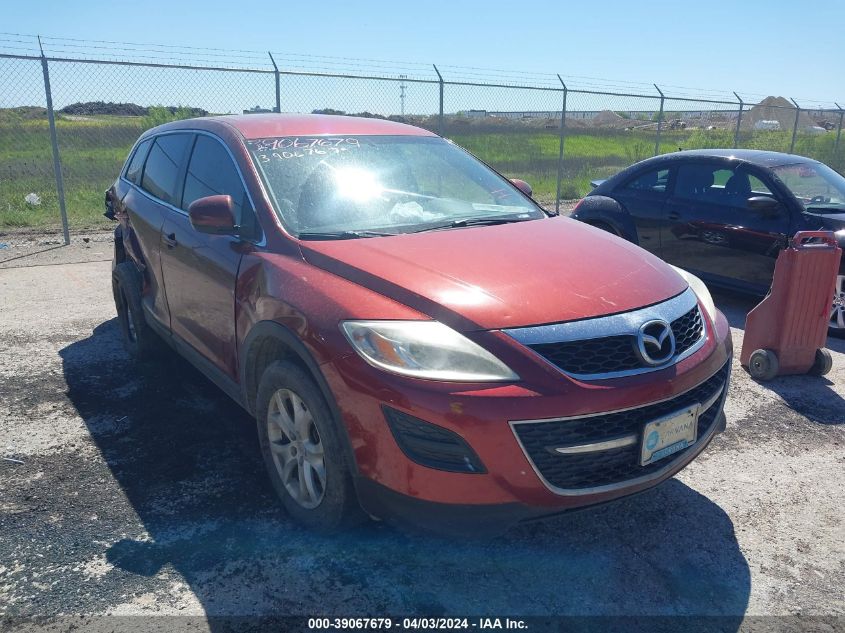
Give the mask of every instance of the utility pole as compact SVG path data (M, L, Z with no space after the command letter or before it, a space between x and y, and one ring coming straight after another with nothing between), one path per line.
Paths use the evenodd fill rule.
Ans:
M406 89L407 87L405 81L403 81L407 79L407 75L403 74L400 74L399 77L401 81L400 84L400 113L404 118L405 112L405 107Z

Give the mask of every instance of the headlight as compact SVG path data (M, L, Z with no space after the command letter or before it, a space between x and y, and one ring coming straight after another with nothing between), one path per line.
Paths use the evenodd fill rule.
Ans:
M686 280L690 287L694 292L712 320L715 321L716 315L716 308L714 302L710 293L703 281L694 275L677 267L673 266L671 267Z
M342 330L359 355L372 365L394 373L420 378L448 381L482 382L491 381L510 381L520 379L514 372L489 352L447 326L437 321L346 321L341 324Z

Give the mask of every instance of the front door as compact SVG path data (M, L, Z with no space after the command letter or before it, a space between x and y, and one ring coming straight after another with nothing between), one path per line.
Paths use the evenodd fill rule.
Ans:
M236 331L235 322L235 297L238 271L245 243L237 236L204 234L195 231L186 212L192 202L205 196L227 194L233 198L236 225L251 225L252 210L236 167L222 142L209 135L197 134L185 174L180 211L171 210L162 230L161 261L171 319L171 332L191 346L217 368L233 379L237 377Z
M666 222L661 232L662 256L667 262L709 278L716 278L750 290L763 291L770 286L777 256L786 243L786 236L789 229L789 212L783 204L778 212L763 213L748 208L748 197L756 195L775 196L760 176L744 164L689 162L678 166L672 194L665 206Z
M632 177L614 190L613 196L627 211L633 219L636 227L639 246L659 256L661 247L660 240L660 229L663 219L663 208L667 198L671 172L670 167L656 168L652 167Z

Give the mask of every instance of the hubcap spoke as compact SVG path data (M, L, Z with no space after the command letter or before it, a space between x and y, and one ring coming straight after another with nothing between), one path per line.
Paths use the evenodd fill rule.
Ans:
M304 476L303 479L307 497L309 501L317 500L322 494L322 479L314 467L308 461L304 461L301 471Z
M292 441L297 440L297 433L295 423L288 410L284 391L279 391L274 395L275 413L273 420L288 439Z
M309 435L309 431L313 422L311 414L304 402L295 394L291 394L291 401L294 413L294 424L298 439L304 441L308 439Z

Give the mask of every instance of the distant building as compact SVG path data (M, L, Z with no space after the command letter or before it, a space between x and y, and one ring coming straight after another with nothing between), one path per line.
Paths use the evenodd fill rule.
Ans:
M252 108L243 110L243 114L273 113L275 111L271 109L262 108L257 105Z

